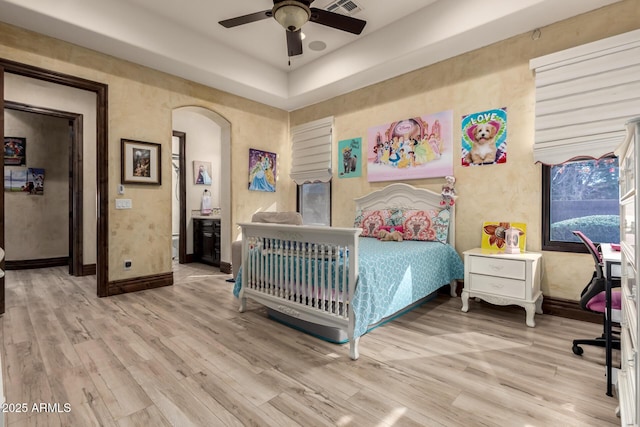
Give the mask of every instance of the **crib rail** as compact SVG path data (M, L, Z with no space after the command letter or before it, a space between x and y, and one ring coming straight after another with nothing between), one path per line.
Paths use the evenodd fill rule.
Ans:
M271 308L306 321L326 326L337 327L346 330L352 344L351 357L357 359L357 347L353 336L354 318L350 302L357 286L359 228L318 227L252 223L242 223L241 225L243 236L242 275L242 287L240 293L241 311L245 310L246 298L250 297Z

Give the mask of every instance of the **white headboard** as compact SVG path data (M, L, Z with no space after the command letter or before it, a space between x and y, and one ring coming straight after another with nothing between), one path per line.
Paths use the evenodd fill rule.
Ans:
M441 194L427 189L415 187L404 183L394 183L359 198L354 199L356 206L356 210L376 210L390 208L415 209L422 210L439 209L444 209L440 203L443 199ZM449 208L451 214L447 242L455 247L455 204Z

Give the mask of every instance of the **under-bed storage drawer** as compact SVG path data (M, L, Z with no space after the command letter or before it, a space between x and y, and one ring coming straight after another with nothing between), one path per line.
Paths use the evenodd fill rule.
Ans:
M471 257L469 261L469 272L487 275L523 280L525 280L525 262L519 260L501 259L495 257Z
M508 278L476 274L471 273L469 276L470 282L470 289L473 291L483 292L497 295L498 296L524 299L526 295L525 282L521 280L510 279Z

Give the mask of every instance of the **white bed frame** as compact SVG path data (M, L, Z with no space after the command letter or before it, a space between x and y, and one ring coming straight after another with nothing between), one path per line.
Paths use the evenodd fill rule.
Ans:
M247 298L251 298L273 310L310 323L345 330L350 344L350 356L354 361L359 357L358 348L359 337L354 339L355 320L352 306L348 303L355 292L358 268L358 237L362 230L358 228L322 227L254 223L241 223L243 239L242 258L242 285L239 296L241 313L245 311ZM357 209L368 210L392 208L415 209L441 209L442 194L402 183L396 183L354 200ZM325 277L324 269L307 272L304 265L289 265L289 256L304 257L321 266L338 256L344 256L348 269L342 271L342 276ZM448 243L455 245L455 205L450 207L450 221ZM316 284L313 288L301 279L311 276ZM456 296L456 280L450 283L452 296ZM343 283L341 292L334 292L339 283ZM255 247L261 249L261 256L256 255ZM264 256L273 261L263 262Z

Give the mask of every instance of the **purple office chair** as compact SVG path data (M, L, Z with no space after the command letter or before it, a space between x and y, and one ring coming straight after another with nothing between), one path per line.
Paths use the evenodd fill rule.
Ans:
M580 231L572 231L585 245L594 259L595 269L591 280L583 290L581 294L580 303L581 308L585 310L602 314L603 318L603 332L601 336L591 339L579 339L573 340L573 345L572 349L575 355L583 355L583 349L579 345L592 345L602 347L606 347L606 330L605 326L606 306L606 278L603 270L602 255L594 243ZM620 310L621 306L621 300L620 279L613 279L611 295L611 310ZM620 338L615 336L612 340L612 348L620 349Z

